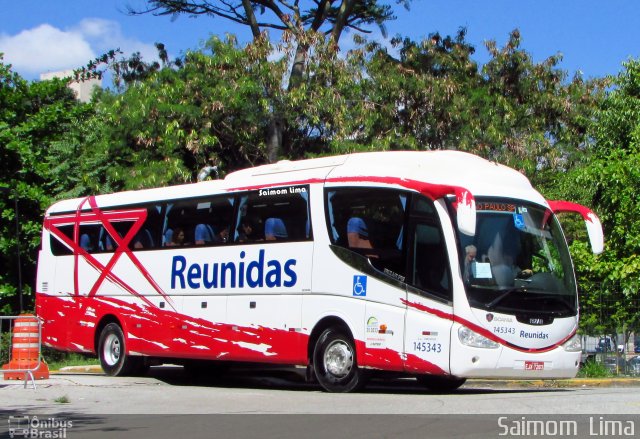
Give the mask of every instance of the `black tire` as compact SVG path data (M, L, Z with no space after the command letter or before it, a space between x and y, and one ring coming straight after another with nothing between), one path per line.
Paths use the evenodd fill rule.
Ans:
M428 375L418 375L416 378L419 383L430 390L437 393L447 393L456 390L466 382L466 378L460 378L448 376Z
M341 393L356 391L362 388L366 383L365 373L357 366L356 352L353 340L341 330L336 328L329 328L324 331L316 342L313 354L313 364L316 377L320 385L328 392Z
M125 376L141 369L140 365L143 364L143 358L127 356L126 351L125 338L122 330L117 323L109 323L102 330L99 341L98 354L102 368L107 375L112 376Z

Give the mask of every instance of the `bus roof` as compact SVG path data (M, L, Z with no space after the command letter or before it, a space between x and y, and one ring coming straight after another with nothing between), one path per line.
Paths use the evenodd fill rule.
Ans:
M534 190L526 176L516 170L465 152L448 151L394 151L355 153L347 155L295 161L281 161L277 163L237 171L228 175L224 180L234 182L254 182L258 184L268 184L277 181L285 183L315 178L339 180L343 177L363 176L365 182L367 177L388 177L392 179L405 179L452 186L460 186L469 190L476 196L496 196L529 200L545 205L545 200L538 192Z
M283 161L232 172L224 179L158 188L124 192L95 196L98 207L118 206L164 200L187 198L267 186L309 183L336 180L346 177L363 177L363 182L367 182L367 177L376 178L374 185L384 185L384 177L391 181L401 179L421 181L428 183L464 187L476 196L489 196L524 199L546 205L544 198L533 189L528 179L518 171L465 152L455 151L387 151L360 153L295 161ZM84 198L59 201L50 207L46 213L75 211ZM90 208L87 203L83 208Z

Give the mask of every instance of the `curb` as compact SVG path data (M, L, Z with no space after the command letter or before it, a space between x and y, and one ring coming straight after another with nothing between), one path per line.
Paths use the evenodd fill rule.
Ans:
M640 387L640 378L633 378L626 377L622 378L588 378L533 380L515 380L511 379L507 380L495 379L469 379L464 386L473 387L495 386L519 388L568 388L591 387Z
M104 373L100 365L84 365L80 366L68 366L58 369L60 370L50 371L54 374L67 373L83 373L102 374Z

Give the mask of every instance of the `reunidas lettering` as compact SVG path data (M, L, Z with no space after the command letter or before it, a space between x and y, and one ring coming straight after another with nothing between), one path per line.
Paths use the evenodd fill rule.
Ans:
M283 263L274 259L265 261L265 249L259 251L257 260L245 261L246 251L240 251L240 263L232 261L228 262L194 263L189 264L185 256L178 255L173 257L171 272L171 289L187 289L187 285L190 289L240 288L247 286L251 288L264 287L271 288L284 286L288 288L294 286L297 281L297 275L293 268L297 263L296 259L289 259Z
M534 339L548 339L550 334L542 332L527 332L523 330L520 331L520 336L521 338Z

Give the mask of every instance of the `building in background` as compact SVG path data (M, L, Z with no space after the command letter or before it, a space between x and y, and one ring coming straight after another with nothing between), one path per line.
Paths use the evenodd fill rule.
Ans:
M71 81L68 85L75 93L78 100L84 103L89 102L94 91L95 87L102 88L102 80L95 78L83 81ZM67 70L63 71L42 73L40 76L40 80L50 80L56 78L72 78L74 74L73 70Z

